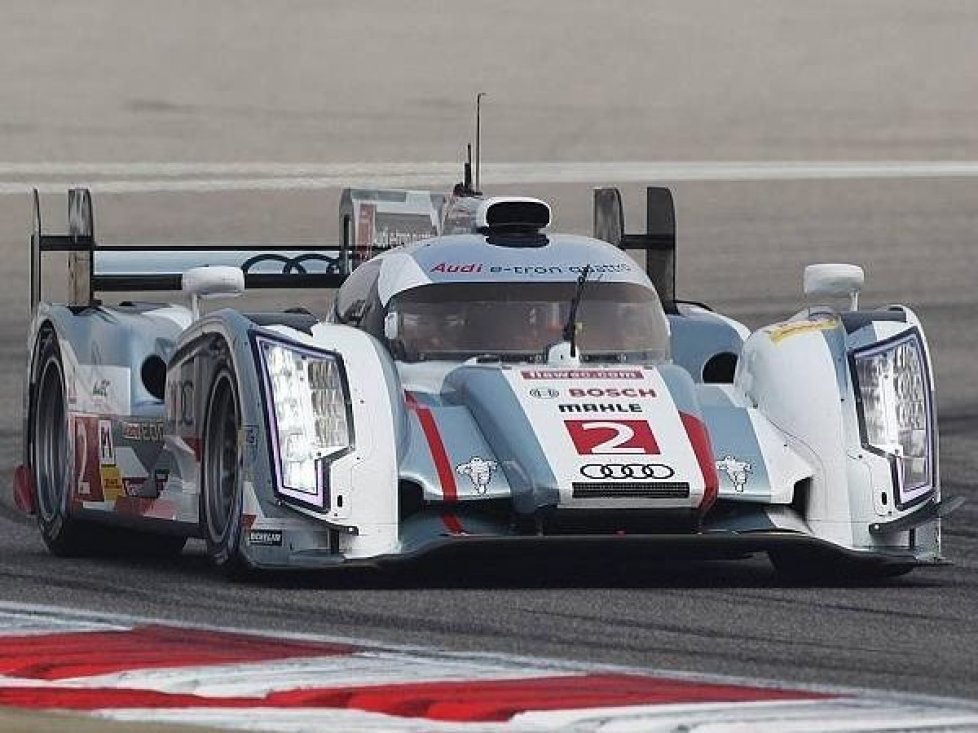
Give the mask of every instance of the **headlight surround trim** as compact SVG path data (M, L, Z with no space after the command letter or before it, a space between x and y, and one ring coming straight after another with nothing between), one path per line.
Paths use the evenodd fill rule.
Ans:
M878 342L849 350L849 363L861 443L864 450L887 459L890 465L895 507L901 511L926 501L937 489L938 476L937 457L937 437L932 374L927 352L919 327L913 327ZM904 447L900 434L923 431L923 441L913 441L922 445L924 464L923 479L906 486L907 472L904 468L904 461L914 458L914 453L887 451L871 433L875 430L889 431L897 437L889 443L900 449ZM861 376L859 367L869 364L874 360L895 360L898 354L905 358L909 352L915 356L918 373L914 374L913 365L901 372L900 379L891 375L882 375L890 381L881 387L879 383L871 384L865 373ZM874 401L878 403L888 401L882 397L889 397L895 404L890 405L891 410L871 414L873 400L866 397L874 387L882 392ZM914 416L914 401L922 406L919 425L903 425L897 413ZM918 400L913 399L913 390L919 390ZM903 367L909 366L904 360Z
M261 397L267 428L267 442L273 477L273 487L277 496L285 502L318 512L330 511L329 470L333 462L353 452L355 448L355 434L352 401L346 368L342 355L337 352L318 348L264 332L252 332L252 345L260 374ZM307 362L305 375L308 384L309 378L309 367L313 362L331 363L335 369L339 390L342 396L343 411L346 427L346 444L326 454L312 459L315 467L315 491L287 485L283 457L285 447L281 443L280 426L277 411L276 394L268 354L270 349L283 349ZM307 408L315 414L313 388L305 386L305 395L308 399ZM305 429L315 431L315 425L304 425Z

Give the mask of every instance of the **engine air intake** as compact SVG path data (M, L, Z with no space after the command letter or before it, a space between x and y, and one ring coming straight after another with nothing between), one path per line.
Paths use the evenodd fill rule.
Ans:
M547 227L551 221L551 212L548 204L538 199L523 197L492 197L481 203L476 214L476 229L485 232L535 232Z

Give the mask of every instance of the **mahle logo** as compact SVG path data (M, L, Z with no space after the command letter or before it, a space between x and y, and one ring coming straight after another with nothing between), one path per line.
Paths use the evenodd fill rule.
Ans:
M555 389L547 387L542 388L535 388L530 390L529 393L532 397L539 399L554 399L559 397L559 391Z

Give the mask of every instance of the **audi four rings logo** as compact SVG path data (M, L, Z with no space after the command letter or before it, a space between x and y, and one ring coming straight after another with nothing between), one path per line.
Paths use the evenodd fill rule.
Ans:
M553 399L559 397L559 391L555 389L547 387L542 388L535 388L530 390L529 393L532 397L540 399Z
M623 480L634 479L646 479L665 480L674 476L675 472L672 468L664 464L646 463L616 464L612 463L604 464L591 463L583 465L580 469L580 473L585 477L591 479Z

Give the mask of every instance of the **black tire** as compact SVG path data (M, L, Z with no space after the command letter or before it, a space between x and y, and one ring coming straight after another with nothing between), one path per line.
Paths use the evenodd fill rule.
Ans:
M49 551L55 556L68 557L97 554L103 551L103 544L97 526L79 520L70 516L70 479L68 461L68 422L62 361L56 335L49 328L40 334L33 392L30 399L29 429L29 457L37 498L37 522L43 540Z
M848 585L877 583L907 574L913 570L915 565L911 563L892 563L869 560L858 560L817 550L794 548L781 548L767 552L778 575L786 582L797 585Z
M249 566L240 552L243 490L240 472L241 455L238 440L241 423L241 412L236 381L230 369L226 366L219 369L212 383L204 416L204 427L202 437L202 453L200 505L200 526L211 562L234 580L246 577Z

